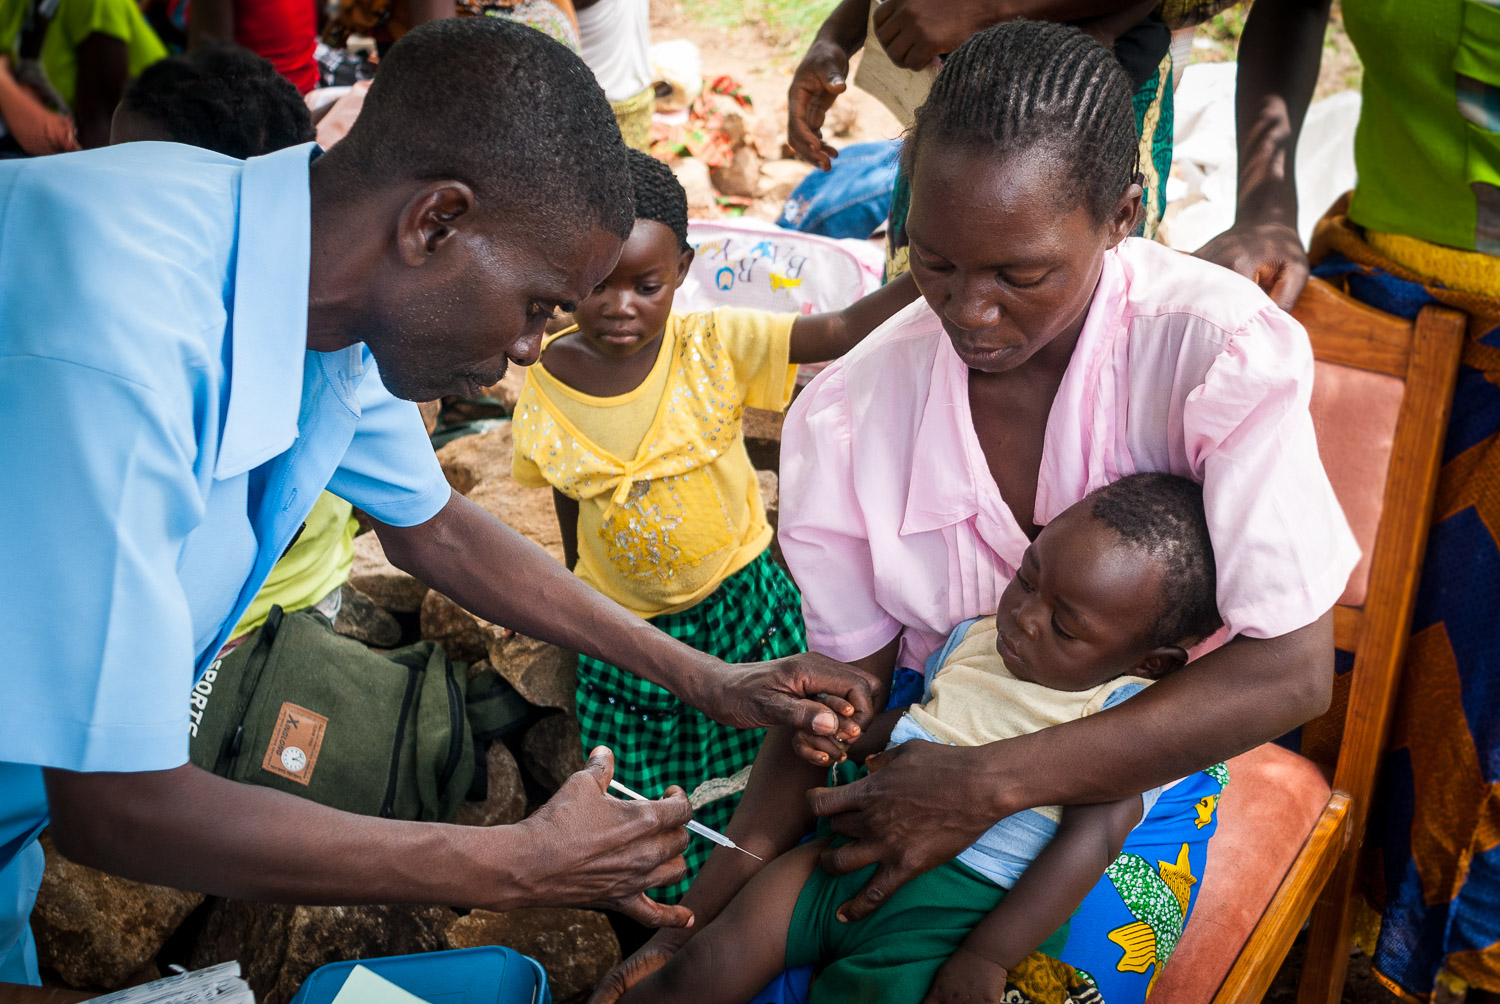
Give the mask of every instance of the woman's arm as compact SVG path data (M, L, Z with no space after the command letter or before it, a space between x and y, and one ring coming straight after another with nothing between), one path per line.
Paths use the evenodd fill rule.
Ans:
M876 35L896 66L914 70L927 66L938 56L952 51L975 33L998 23L1019 18L1063 22L1083 22L1098 19L1113 32L1121 31L1114 16L1143 7L1142 0L885 0L875 14ZM1151 5L1146 3L1137 22L1149 12Z
M1252 9L1240 42L1236 114L1238 146L1238 198L1235 225L1200 249L1196 254L1255 280L1281 308L1291 309L1308 278L1308 261L1297 232L1297 204L1294 157L1301 128L1317 81L1331 0L1259 0Z
M1142 798L1137 794L1112 803L1065 807L1058 832L1027 868L1001 902L968 934L955 954L942 966L923 1004L936 1004L979 999L971 995L982 989L991 989L994 999L999 999L1009 971L1065 924L1117 856L1142 813Z
M822 139L821 126L832 103L846 89L850 58L862 47L865 37L870 0L842 0L823 23L809 49L795 71L788 93L788 143L800 157L827 172L839 152Z
M74 111L79 141L82 147L90 149L108 145L113 114L125 90L129 74L129 58L126 43L121 39L95 31L83 39L76 49L78 65Z
M907 880L957 855L997 820L1035 805L1103 803L1171 782L1271 740L1323 712L1329 704L1333 675L1332 612L1310 625L1273 639L1239 638L1197 660L1123 704L1093 716L983 747L955 747L912 741L883 754L883 769L853 784L810 794L814 813L830 817L834 831L855 839L824 854L824 866L838 874L877 864L876 874L847 908L854 920L866 915Z
M790 340L790 362L795 364L827 361L841 357L897 312L915 300L921 294L909 272L888 283L842 310L799 317L793 324Z
M72 120L48 108L14 78L6 61L0 57L0 117L23 150L34 156L79 150Z

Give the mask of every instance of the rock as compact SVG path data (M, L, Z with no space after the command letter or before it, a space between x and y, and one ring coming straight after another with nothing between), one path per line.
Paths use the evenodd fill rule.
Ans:
M763 160L776 160L784 157L783 148L787 146L786 137L786 115L784 111L779 117L771 115L756 115L749 122L749 141L756 149Z
M755 195L760 181L761 158L750 146L741 146L735 150L729 164L712 169L710 173L712 183L717 190L725 195L746 197Z
M775 472L762 470L757 472L757 481L761 497L767 513L767 519L774 532L778 526L779 478Z
M834 101L827 113L821 130L824 136L847 137L851 135L858 121L858 109L854 103L849 101Z
M710 176L709 168L701 161L694 158L685 158L673 166L673 172L686 192L690 217L714 216L718 214L716 195Z
M401 626L391 614L379 606L369 597L346 582L342 587L341 604L333 625L335 632L378 648L393 648L400 642L402 631Z
M526 377L526 367L510 364L507 369L505 376L497 383L485 388L485 395L496 400L508 411L513 411ZM561 327L571 326L571 315L567 315L569 321ZM553 329L551 320L548 325L549 334Z
M124 986L152 962L163 945L204 898L201 894L132 882L70 861L57 852L48 835L41 841L47 861L31 922L41 966L54 970L73 987L115 989Z
M576 654L523 635L504 636L497 629L489 634L489 662L530 704L573 711L577 681L576 668Z
M743 413L742 428L748 452L753 466L761 470L778 471L784 413L748 408Z
M480 482L493 479L510 480L513 445L511 424L505 422L481 433L461 437L447 444L437 451L438 460L454 491L467 496Z
M385 610L395 612L414 612L418 610L428 589L425 585L392 564L386 557L375 532L366 532L354 539L354 558L349 583Z
M492 742L486 754L487 776L487 791L485 801L461 803L452 821L462 825L481 826L505 825L519 822L525 814L526 796L519 766L504 742Z
M470 499L549 552L559 563L563 562L562 539L554 506L552 490L548 488L533 488L521 485L508 476L509 460L505 476L490 478L481 482L467 494Z
M812 169L811 165L793 160L772 160L762 165L760 182L757 191L759 196L784 202Z
M435 591L430 591L422 602L420 616L420 632L422 639L439 643L451 659L473 663L486 658L489 644L488 631L497 629L488 622L476 617L445 596Z
M620 945L605 916L595 911L553 908L525 908L499 913L477 910L454 922L447 930L447 945L453 949L498 945L508 947L534 958L546 969L555 1004L574 1004L584 1000L606 973L620 962Z
M457 915L447 907L425 906L296 907L217 900L189 960L192 969L238 958L246 979L261 1004L288 1004L310 972L329 962L435 951L445 946L445 933Z
M522 742L522 761L528 773L550 793L559 789L569 776L583 768L585 763L579 726L572 714L559 714L540 720L527 731Z
M441 400L418 403L419 412L422 416L428 435L432 435L436 429L442 408Z
M746 141L749 125L747 118L747 110L735 100L723 95L716 101L714 110L719 113L722 127L732 149L741 146Z

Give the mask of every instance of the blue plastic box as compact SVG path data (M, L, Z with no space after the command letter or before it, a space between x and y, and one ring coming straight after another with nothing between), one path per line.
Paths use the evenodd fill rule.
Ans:
M493 946L333 963L316 969L303 983L291 1004L331 1004L355 966L364 966L391 983L431 1004L551 1004L552 999L543 968L534 960L508 948Z

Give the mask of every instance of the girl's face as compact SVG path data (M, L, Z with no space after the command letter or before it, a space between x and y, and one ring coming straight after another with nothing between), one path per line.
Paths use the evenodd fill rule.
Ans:
M602 357L619 359L631 357L661 336L671 312L675 292L685 279L694 254L692 250L682 251L672 229L656 221L637 219L630 238L624 244L615 268L577 307L573 314L580 330L591 347Z
M970 369L995 374L1019 367L1058 336L1081 329L1101 271L1103 254L1130 234L1140 202L1141 188L1133 184L1123 193L1110 220L1098 222L1085 204L1062 209L1074 201L1070 188L1078 183L1056 159L1041 151L1024 152L998 161L992 152L930 140L916 154L907 229L912 273L928 304L940 318L957 354Z

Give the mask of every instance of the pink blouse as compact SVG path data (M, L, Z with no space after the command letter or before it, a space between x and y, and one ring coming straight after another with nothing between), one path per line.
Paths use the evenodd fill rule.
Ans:
M1315 621L1337 601L1360 554L1320 461L1309 408L1314 363L1305 331L1249 281L1226 270L1142 239L1130 239L1106 255L1098 289L1047 422L1033 522L1042 526L1093 489L1138 471L1168 471L1200 481L1216 556L1218 604L1229 636L1277 637ZM972 422L967 390L968 373L926 302L918 300L819 376L793 406L786 422L781 463L780 542L803 598L810 648L845 661L866 657L902 634L898 665L919 668L958 622L993 612L1028 543L990 473Z

